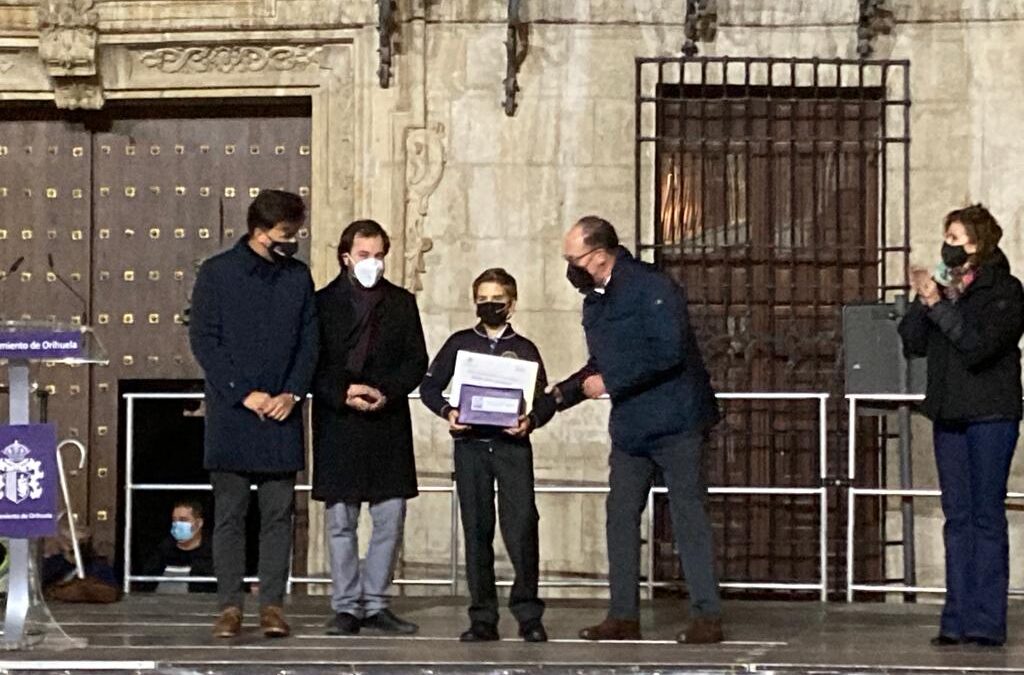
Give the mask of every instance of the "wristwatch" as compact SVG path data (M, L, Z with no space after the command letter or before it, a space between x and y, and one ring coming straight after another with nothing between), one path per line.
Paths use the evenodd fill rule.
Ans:
M303 397L299 395L296 394L292 394L293 402L297 403L301 401Z

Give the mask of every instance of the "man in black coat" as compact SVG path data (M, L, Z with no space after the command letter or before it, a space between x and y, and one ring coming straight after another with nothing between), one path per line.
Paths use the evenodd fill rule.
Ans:
M190 336L193 353L204 371L207 408L205 432L205 468L211 472L215 503L214 560L221 613L212 629L216 637L234 637L241 629L245 562L245 522L252 484L257 485L261 524L259 561L261 628L268 637L287 636L290 631L281 608L287 580L291 549L295 475L305 467L301 403L311 387L318 342L313 282L307 265L293 259L298 247L295 235L305 219L305 205L299 196L278 190L263 190L248 209L248 234L236 246L207 260L199 270L192 298Z
M635 259L619 243L614 227L604 219L587 215L566 233L563 252L569 281L584 294L583 324L591 360L580 372L554 387L553 393L562 408L608 393L612 406L609 425L612 442L606 522L611 602L605 622L581 631L580 637L590 640L639 639L639 578L640 520L657 470L662 473L668 491L673 529L691 601L691 624L677 639L689 643L710 643L722 641L719 597L711 528L704 504L703 455L704 435L719 419L715 396L689 321L685 294L673 280L652 266Z
M313 498L325 502L333 585L332 608L334 612L327 634L352 635L364 628L390 633L411 634L419 627L396 616L389 608L388 592L404 526L407 500L418 495L411 421L408 398L426 371L428 359L415 296L382 278L390 241L382 227L373 220L358 220L346 227L337 246L341 275L315 295L320 323L320 357L314 386L315 396L313 414L315 432ZM357 533L361 503L368 501L373 530L364 568L360 569Z

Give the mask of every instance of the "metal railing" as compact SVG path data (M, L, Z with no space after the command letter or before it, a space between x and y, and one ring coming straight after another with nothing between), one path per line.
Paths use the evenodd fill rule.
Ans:
M720 400L759 400L818 401L818 447L819 481L817 485L801 487L746 486L742 487L718 486L708 487L708 494L739 495L804 495L816 497L819 503L819 576L816 582L724 581L720 583L721 588L803 591L818 591L821 602L827 600L827 497L825 483L827 464L827 402L830 396L825 393L770 393L724 393L715 395ZM135 483L134 476L136 402L142 400L204 399L203 393L130 393L121 395L126 405L126 444L124 554L124 591L129 594L132 582L161 582L180 583L213 582L216 578L205 576L157 576L132 574L132 528L134 497L135 492L160 491L213 491L210 483ZM394 585L421 586L449 586L453 595L458 593L459 509L454 479L450 485L420 486L420 493L450 493L450 535L449 578L400 578L393 580ZM674 587L676 582L658 582L654 580L655 558L654 536L656 523L654 505L655 494L668 494L665 487L653 487L648 494L647 507L648 576L640 584L652 597L655 588ZM535 494L608 494L608 485L563 485L536 485ZM575 588L607 588L607 579L541 579L540 587ZM330 584L329 576L295 576L289 569L288 592L294 584ZM296 484L296 493L311 493L311 484ZM497 581L498 586L511 586L511 580ZM311 424L307 418L307 437L312 438ZM247 582L256 582L256 577L246 577ZM409 398L418 399L418 392L414 392Z
M846 553L846 601L853 602L855 592L878 593L920 593L941 594L946 592L945 587L882 583L878 584L857 583L854 576L855 536L855 501L860 497L941 498L941 491L936 489L866 488L855 487L856 471L856 441L857 411L859 402L872 402L904 404L923 401L925 397L920 394L848 394L847 457L848 475ZM1006 499L1024 500L1024 492L1008 492ZM1024 589L1009 589L1009 595L1024 595Z

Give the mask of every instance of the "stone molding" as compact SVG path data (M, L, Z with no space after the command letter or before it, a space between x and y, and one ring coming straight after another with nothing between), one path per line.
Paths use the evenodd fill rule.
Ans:
M140 64L167 74L185 73L196 74L215 72L227 74L266 71L287 71L306 68L312 65L319 65L322 47L299 44L267 46L255 45L229 45L164 47L137 53Z

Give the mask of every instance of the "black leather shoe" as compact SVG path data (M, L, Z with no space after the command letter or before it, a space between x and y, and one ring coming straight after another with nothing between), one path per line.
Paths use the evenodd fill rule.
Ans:
M339 612L327 622L326 635L355 635L359 634L361 622L357 617L349 613L343 612Z
M962 638L954 637L943 634L940 634L934 637L930 641L930 645L937 647L944 647L961 645L966 642Z
M377 613L367 617L362 620L362 628L386 633L411 635L417 633L419 628L417 624L403 620L398 617L389 609L383 609Z
M458 639L462 642L476 642L495 641L500 640L496 625L483 622L474 621L468 630L464 631Z
M519 635L527 642L545 642L549 639L546 631L540 619L536 619L520 624Z

